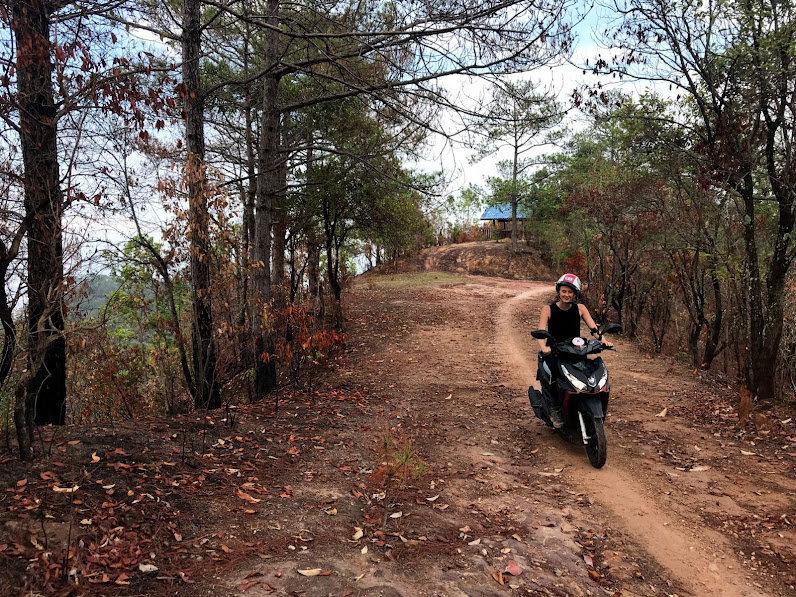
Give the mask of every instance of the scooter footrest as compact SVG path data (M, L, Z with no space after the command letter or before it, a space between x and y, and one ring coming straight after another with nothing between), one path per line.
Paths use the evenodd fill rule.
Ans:
M549 418L544 409L543 397L540 391L536 390L533 386L528 387L528 395L530 404L537 418L545 422L548 426L552 427L552 423Z

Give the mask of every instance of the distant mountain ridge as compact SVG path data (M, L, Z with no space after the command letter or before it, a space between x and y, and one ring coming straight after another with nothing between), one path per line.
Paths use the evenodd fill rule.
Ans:
M70 310L75 310L83 317L95 315L100 309L104 307L111 295L117 291L120 287L120 283L111 276L104 274L97 274L85 282L86 288L87 298L80 294L70 305Z

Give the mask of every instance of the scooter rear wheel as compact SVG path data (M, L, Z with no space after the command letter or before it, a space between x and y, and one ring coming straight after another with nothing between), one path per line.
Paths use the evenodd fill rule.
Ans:
M585 446L587 454L591 464L596 468L600 468L605 464L607 456L607 443L605 435L603 419L594 419L591 415L583 415L584 422L589 439Z

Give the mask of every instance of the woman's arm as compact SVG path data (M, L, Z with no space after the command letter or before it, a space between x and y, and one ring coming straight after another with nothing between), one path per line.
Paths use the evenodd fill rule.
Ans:
M593 331L597 327L588 309L584 304L578 303L578 307L581 318L586 324L589 329L593 335Z
M589 311L585 305L579 303L578 306L581 317L588 327L593 336L597 327ZM600 338L602 343L607 346L612 346L612 344L604 339Z
M549 305L545 305L541 310L540 315L539 324L537 329L544 330L548 329L549 320L551 316L551 311ZM538 339L538 343L541 351L545 354L550 353L552 349L546 344L546 340L542 339Z

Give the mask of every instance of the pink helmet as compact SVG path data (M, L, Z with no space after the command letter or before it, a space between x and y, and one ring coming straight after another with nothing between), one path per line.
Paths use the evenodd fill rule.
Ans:
M559 291L561 286L566 286L570 288L575 291L577 297L581 290L581 282L577 275L570 273L566 273L560 277L556 284L556 292Z

